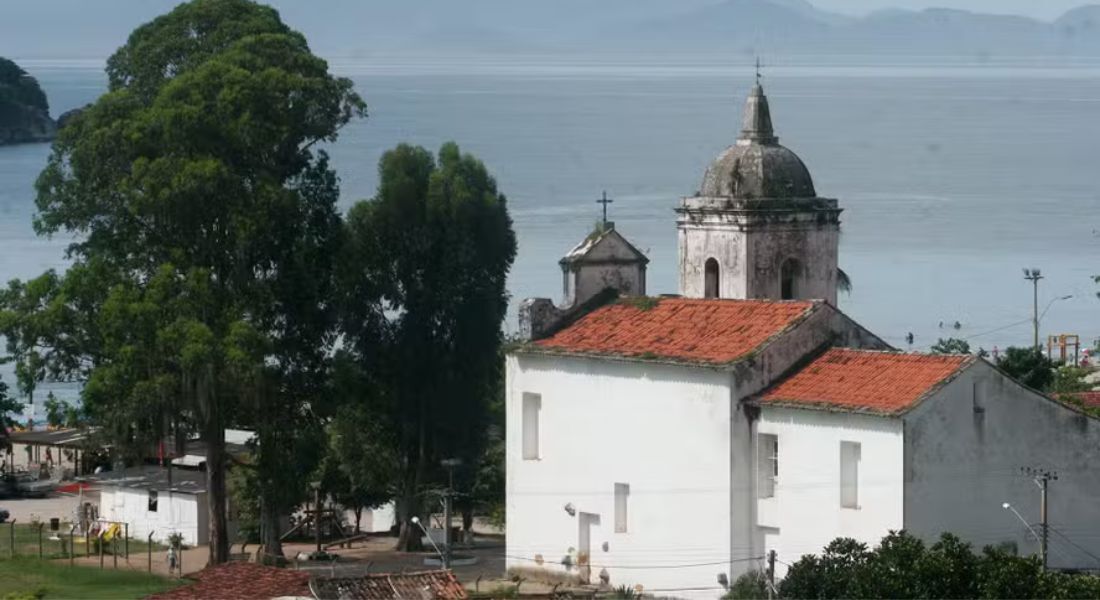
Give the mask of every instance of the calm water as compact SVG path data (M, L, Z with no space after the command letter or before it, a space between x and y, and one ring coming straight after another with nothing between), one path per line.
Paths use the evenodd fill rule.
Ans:
M768 70L765 83L780 141L797 152L810 168L819 194L838 198L845 209L840 263L853 279L854 290L840 299L841 309L900 348L911 330L920 349L942 336L964 337L987 350L1030 341L1031 287L1022 277L1022 267L1042 268L1041 309L1051 298L1072 294L1074 298L1053 304L1043 321L1043 333L1078 333L1087 343L1100 336L1100 305L1090 276L1100 270L1100 67L1080 66L1065 69L911 66L901 67L779 67ZM616 199L610 210L617 228L651 256L649 289L654 293L676 292L674 205L679 197L695 192L707 163L735 138L742 99L751 83L749 71L702 64L661 65L612 63L456 63L333 64L335 70L352 78L370 106L371 118L348 127L331 151L343 183L343 205L371 196L377 182L376 163L382 152L403 140L435 148L452 138L485 161L508 196L521 247L509 284L514 301L532 295L559 297L558 258L585 235L599 215L595 199L604 188ZM28 277L63 264L64 240L41 240L32 232L33 180L43 165L48 146L0 147L0 278ZM55 114L93 100L105 87L98 64L26 62L47 91Z

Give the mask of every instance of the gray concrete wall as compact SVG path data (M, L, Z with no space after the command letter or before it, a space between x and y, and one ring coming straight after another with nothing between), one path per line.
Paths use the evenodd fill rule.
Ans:
M980 360L905 417L905 528L931 541L943 531L956 533L977 547L1014 541L1022 555L1038 552L1038 544L1017 517L1001 505L1009 501L1030 523L1039 522L1040 491L1032 479L1021 472L1021 466L1057 470L1059 479L1049 484L1050 566L1058 568L1100 568L1100 562L1088 554L1100 556L1100 422L1017 384L984 361Z

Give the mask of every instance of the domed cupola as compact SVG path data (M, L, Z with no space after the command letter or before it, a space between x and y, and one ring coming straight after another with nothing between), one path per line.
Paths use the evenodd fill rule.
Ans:
M745 103L742 128L737 140L709 165L699 192L683 198L676 210L680 261L680 293L688 298L797 299L821 299L836 304L839 229L841 212L836 199L818 197L809 171L795 153L780 145L773 129L768 102L758 78Z
M780 145L774 133L767 99L760 84L755 83L745 103L742 130L736 142L719 155L707 169L698 195L706 197L728 197L744 199L766 199L811 198L816 196L811 176L807 168L795 153Z

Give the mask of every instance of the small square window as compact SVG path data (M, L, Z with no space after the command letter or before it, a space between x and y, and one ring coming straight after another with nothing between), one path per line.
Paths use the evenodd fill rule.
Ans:
M840 507L856 509L860 508L858 491L859 483L859 465L861 458L861 444L857 442L841 441L840 446Z
M769 498L774 497L778 473L778 436L774 434L758 434L758 498Z
M148 512L158 512L158 492L155 490L148 490Z
M540 458L540 444L539 440L540 428L541 396L537 394L524 392L522 398L522 444L523 460L536 460Z

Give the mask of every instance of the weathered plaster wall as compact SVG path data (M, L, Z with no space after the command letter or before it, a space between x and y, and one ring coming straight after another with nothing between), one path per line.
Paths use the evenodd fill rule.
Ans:
M607 569L612 586L642 584L647 590L701 586L715 588L705 596L718 596L717 576L731 567L722 562L745 553L743 548L730 548L730 374L714 370L649 363L532 355L512 355L507 358L507 567L576 574L578 569L558 565L566 555L577 561L580 512L599 515L599 523L591 527L592 578L595 582L602 567ZM524 392L541 394L539 460L522 460L522 397ZM628 533L615 533L614 484L629 483ZM627 569L620 567L675 566L699 563L720 563L687 568ZM570 516L562 507L572 503L578 516Z
M705 294L705 262L713 257L719 264L719 298L747 299L745 270L746 260L746 250L745 235L727 215L712 214L705 217L693 218L682 217L679 222L678 233L680 282L679 293L688 298L703 298Z
M837 297L836 278L838 256L839 229L836 224L823 224L800 220L785 225L780 224L761 230L752 231L745 236L747 264L752 265L747 274L746 294L750 298L781 298L781 282L780 269L783 262L790 258L797 260L799 265L795 282L795 299L823 299L835 306Z
M942 531L952 531L978 546L1014 541L1021 554L1037 553L1039 545L1016 516L1001 506L1009 501L1029 522L1039 523L1039 489L1030 477L1024 476L1020 467L1036 467L1058 471L1058 480L1049 483L1050 565L1056 567L1100 569L1100 562L1085 552L1100 556L1100 446L1100 421L1061 405L1015 383L981 360L905 417L905 528L930 540L937 538Z
M574 291L572 296L567 295L567 303L571 304L577 301L583 302L591 298L606 288L612 288L624 295L645 295L645 265L639 264L605 263L589 264L580 265L566 277L576 282L567 287L567 292Z
M781 560L790 564L806 553L820 553L823 547L838 536L852 537L873 545L891 529L901 529L903 522L903 437L901 420L874 416L764 406L755 428L758 434L772 434L778 437L778 475L773 498L757 500L757 537L765 552L774 549ZM858 442L861 446L858 483L858 508L842 508L840 500L840 445L842 441ZM777 577L786 572L786 565L777 564ZM754 491L760 479L754 478ZM757 442L755 452L761 451Z
M787 258L797 259L799 266L795 285L797 299L824 299L836 305L836 276L839 235L839 212L835 200L819 198L783 201L754 201L694 197L683 199L678 219L678 235L680 270L680 294L687 297L705 297L705 262L712 257L719 263L719 296L723 298L758 299L781 299L780 267Z

